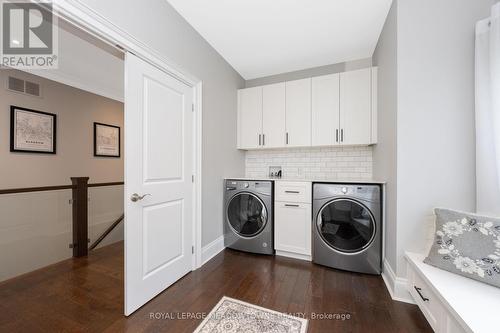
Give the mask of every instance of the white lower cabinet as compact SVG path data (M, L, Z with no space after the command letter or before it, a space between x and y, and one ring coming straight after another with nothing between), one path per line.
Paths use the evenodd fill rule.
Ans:
M472 331L464 328L457 320L449 309L450 305L447 306L443 300L443 296L438 296L435 286L430 283L435 278L426 272L419 269L415 264L422 265L420 260L416 260L413 255L407 253L407 289L414 300L422 312L432 328L437 333L468 333ZM453 274L442 271L446 274ZM436 270L436 268L431 269Z
M466 333L467 331L463 329L463 327L450 315L448 315L446 319L446 323L444 331L446 333Z
M311 260L311 225L312 221L311 190L311 182L301 182L277 181L275 189L275 200L274 204L275 210L274 230L275 238L275 249L277 255L291 257L306 260Z
M293 253L311 257L311 204L277 202L275 206L275 249L278 251L285 251L289 253Z
M415 302L419 307L422 312L435 332L444 332L443 325L445 323L446 313L438 298L431 289L429 285L422 279L416 271L409 267L408 274L408 283L407 288Z

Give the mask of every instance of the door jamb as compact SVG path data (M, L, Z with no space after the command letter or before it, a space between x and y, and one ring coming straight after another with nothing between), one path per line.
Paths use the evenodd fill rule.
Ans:
M201 258L202 248L201 244L202 224L202 174L201 170L202 166L202 81L185 70L166 57L120 28L97 12L79 0L54 0L53 5L55 14L88 33L115 47L131 53L179 80L191 87L193 91L194 115L195 120L194 129L195 160L193 172L194 179L193 186L193 228L192 243L194 247L194 253L192 265L192 271L202 266ZM127 184L125 184L125 197L127 192Z

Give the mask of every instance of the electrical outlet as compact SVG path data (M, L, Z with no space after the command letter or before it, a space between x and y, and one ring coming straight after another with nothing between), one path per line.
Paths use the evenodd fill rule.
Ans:
M281 166L269 166L269 177L272 178L281 178L282 176L282 170Z

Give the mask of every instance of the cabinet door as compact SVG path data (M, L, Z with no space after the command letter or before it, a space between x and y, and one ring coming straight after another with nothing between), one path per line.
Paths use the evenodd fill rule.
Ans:
M311 146L311 78L286 82L286 128L287 136L286 141L288 147Z
M243 149L250 149L259 148L261 139L260 137L262 133L262 87L251 88L238 90L238 103L239 107L238 118L238 135L239 141L238 148Z
M339 121L340 117L339 113L340 101L340 74L333 74L324 76L316 77L312 78L312 146L332 145L339 144Z
M341 132L340 139L340 143L346 145L355 145L362 144L366 145L371 143L371 68L347 72L340 74L340 128Z
M279 251L284 251L311 256L311 230L312 226L311 217L311 204L288 203L284 202L275 202L275 249Z
M371 72L371 140L370 144L376 144L378 140L378 67L372 67Z
M267 85L262 87L263 91L263 132L262 144L264 148L270 148L285 147L285 83L279 83L277 84Z

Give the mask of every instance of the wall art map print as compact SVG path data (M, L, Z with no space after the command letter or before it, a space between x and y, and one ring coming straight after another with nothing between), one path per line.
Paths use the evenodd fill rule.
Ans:
M94 156L111 157L120 157L120 127L106 124L98 123L94 122Z
M56 115L49 113L33 110L15 106L11 106L11 138L10 147L11 152L20 152L43 153L56 154Z

